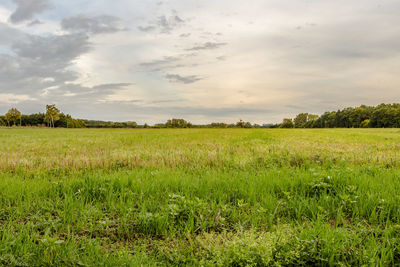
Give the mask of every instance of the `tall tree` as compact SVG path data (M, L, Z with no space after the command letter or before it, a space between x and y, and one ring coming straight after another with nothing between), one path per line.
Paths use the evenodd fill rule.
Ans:
M306 124L308 120L308 115L310 114L306 113L301 113L299 114L295 117L293 123L294 121L295 128L305 128Z
M54 128L55 122L59 120L60 118L60 110L54 105L56 104L51 104L53 105L46 105L46 111L45 120L48 124L49 126Z
M19 111L15 108L12 108L6 113L5 118L9 126L10 124L17 125L15 124L19 121L21 125L21 112Z
M280 128L294 128L294 124L292 120L293 119L287 118L285 118L280 126Z

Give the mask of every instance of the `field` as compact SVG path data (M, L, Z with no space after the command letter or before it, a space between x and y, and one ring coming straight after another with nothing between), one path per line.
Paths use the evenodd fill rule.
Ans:
M0 265L17 266L150 266L177 265L203 266L340 265L346 266L367 265L394 265L400 263L400 129L321 129L303 130L287 129L145 129L139 130L53 129L0 129Z

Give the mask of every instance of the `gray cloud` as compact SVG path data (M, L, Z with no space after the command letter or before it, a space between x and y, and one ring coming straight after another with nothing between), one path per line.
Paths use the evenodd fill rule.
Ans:
M177 56L167 56L162 59L154 60L149 62L145 62L140 64L141 66L154 68L155 67L159 68L160 67L165 67L165 66L175 62L179 61L181 58Z
M186 38L190 36L192 34L190 33L184 33L179 36L182 38Z
M101 15L93 17L89 17L85 15L81 14L76 16L68 18L63 19L61 23L62 28L69 31L74 32L81 32L95 34L108 33L112 33L124 30L120 25L120 20L118 17L106 15Z
M190 84L198 81L204 79L195 75L187 76L183 76L176 74L167 74L165 77L171 82L187 84Z
M10 21L13 23L17 23L28 20L32 19L36 14L39 14L50 7L49 1L47 0L13 0L16 5L17 5L17 9L12 13L10 17Z
M27 35L23 41L17 42L12 45L13 54L0 54L0 63L1 67L0 78L0 92L4 93L21 94L26 94L34 98L44 95L50 94L56 88L67 83L72 82L79 78L80 74L74 71L69 68L79 56L89 51L90 45L86 36L79 34L74 35L54 36L43 37Z
M183 54L172 56L166 56L161 59L159 59L147 62L140 63L140 66L144 67L154 72L159 71L165 71L170 69L186 67L190 67L197 66L197 63L193 64L194 63L185 63L186 61L184 60L188 60L196 55L196 53L185 53L187 54Z
M171 15L167 17L167 16L163 15L158 17L155 22L148 24L150 25L144 26L139 26L138 29L144 32L150 32L156 30L164 34L169 34L174 30L179 27L185 24L185 21L179 16L178 16L177 12L173 10Z
M159 28L161 33L169 33L175 28L184 23L184 22L179 16L175 15L173 15L168 18L165 16L160 16L157 21L157 23L156 23Z
M115 92L131 85L130 83L118 83L102 84L91 87L86 86L76 83L69 83L67 84L63 84L56 86L53 90L49 91L47 96L56 101L72 101L81 103L85 103L88 101L95 102L104 100L104 98L115 93Z
M227 43L207 42L206 43L192 47L193 48L185 49L188 51L193 51L206 50L210 50L219 48L223 46L227 45Z
M101 84L94 86L85 86L75 81L83 74L70 69L71 67L80 56L90 51L92 47L88 36L84 33L75 33L60 35L49 35L45 36L29 35L0 23L0 35L6 34L7 38L1 39L0 44L4 43L10 47L10 53L0 53L0 93L7 94L9 99L20 99L27 106L50 101L56 103L84 103L100 101L104 99L118 91L131 85L130 83L117 83Z
M87 53L90 49L90 45L88 37L84 34L68 34L66 35L50 35L45 37L32 35L28 35L26 42L20 42L12 44L13 51L20 57L42 65L37 68L44 68L52 73L55 71L63 70L82 54Z
M138 26L138 29L141 31L146 32L150 32L156 29L156 27L154 26Z
M10 46L12 43L17 42L23 39L26 35L14 28L12 28L6 24L1 22L0 23L0 45L6 46Z
M26 25L29 27L31 27L37 25L43 24L44 23L37 19L33 21L32 21L28 24Z

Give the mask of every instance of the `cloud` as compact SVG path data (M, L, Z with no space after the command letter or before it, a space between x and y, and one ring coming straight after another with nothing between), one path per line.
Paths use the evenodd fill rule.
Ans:
M163 34L169 34L175 29L180 27L185 24L185 20L184 20L178 15L176 11L173 10L169 16L164 15L157 17L157 19L153 22L146 26L138 26L138 30L145 32L150 32L156 30Z
M37 25L43 24L43 22L40 22L42 21L36 19L36 20L30 22L27 26L30 27Z
M138 29L141 31L145 32L149 32L154 30L157 28L154 26L138 26Z
M9 18L11 22L15 24L24 21L32 19L37 14L39 14L50 7L49 1L47 0L13 0L13 2L17 5L17 9L11 14L10 18Z
M0 54L0 93L6 93L29 95L35 98L39 97L45 88L53 88L78 79L80 75L76 70L72 70L71 67L78 58L92 49L87 35L83 34L50 35L42 36L26 34L17 30L4 29L0 23L0 33L4 32L12 32L13 34L2 41L7 43L11 53L6 53Z
M35 35L28 36L28 40L25 42L16 43L12 46L14 51L21 57L28 58L39 61L43 63L49 63L51 64L58 63L64 66L70 63L80 55L89 51L90 49L88 38L85 34L69 34L65 35L52 35L44 37Z
M60 78L65 78L65 74L69 74L73 73L65 68L69 67L80 55L87 53L91 49L88 37L84 34L69 34L65 35L52 35L44 37L33 35L28 35L26 41L14 43L12 46L13 51L17 54L20 67L20 71L29 71L25 73L33 76L31 77L54 77L56 81ZM71 75L66 75L70 78L71 78Z
M186 38L190 36L192 34L190 33L184 33L179 36L182 38Z
M198 63L192 63L191 64L190 59L197 55L194 53L184 53L186 54L181 54L173 56L165 56L161 59L158 59L147 62L140 63L139 65L153 72L160 71L165 71L171 69L197 66Z
M227 43L208 42L205 43L197 46L195 46L193 47L185 50L189 51L193 51L206 50L210 50L219 48L223 46L227 45Z
M63 19L61 23L62 28L69 31L74 32L79 32L95 34L109 33L113 33L124 30L120 25L120 20L118 17L106 15L101 15L93 17L86 16L86 15L81 14L76 16Z
M166 56L162 59L154 60L153 61L141 63L140 65L146 67L163 67L172 63L179 61L181 58L177 56Z
M29 97L31 96L26 95L22 95L10 94L11 93L6 94L0 93L0 103L9 105L13 104L17 104L21 102L36 100L36 99Z
M0 47L5 46L10 52L5 54L4 49L0 50L0 93L2 108L7 104L24 103L24 106L30 107L50 101L56 103L85 103L100 101L131 85L130 83L105 83L92 86L87 86L82 84L78 79L85 73L81 73L75 68L75 63L83 55L92 50L93 44L89 41L89 37L86 32L79 32L79 31L61 35L57 34L37 35L27 34L20 30L10 27L4 23L0 23L0 35L5 37L0 40ZM111 30L91 25L91 28L80 27L83 29L97 33Z
M20 31L16 29L11 27L8 25L4 23L0 22L0 45L7 46L9 46L15 42L18 42L24 38L25 38L26 35Z
M69 83L56 86L50 90L46 91L46 88L41 92L48 97L57 101L66 101L66 100L78 102L80 103L89 101L96 102L101 101L105 101L107 97L112 95L116 92L122 89L131 85L130 83L118 83L102 84L94 86L85 86L81 84L77 83Z
M156 24L159 28L161 33L169 33L175 28L179 26L185 22L179 17L180 16L174 15L168 18L165 16L160 16L158 19Z
M195 75L187 76L183 76L176 74L167 74L165 77L171 82L178 83L189 84L194 83L198 81L204 79Z

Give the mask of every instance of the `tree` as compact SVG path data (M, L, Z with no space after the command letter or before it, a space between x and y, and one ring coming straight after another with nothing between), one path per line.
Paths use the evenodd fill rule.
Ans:
M246 122L240 119L240 121L236 123L236 127L241 128L252 128L252 124L250 122Z
M6 113L5 118L9 126L10 126L10 124L16 125L16 122L19 121L21 125L21 112L19 111L15 108L12 108Z
M251 123L250 122L246 122L244 125L244 128L252 128L253 127Z
M240 128L244 128L245 122L244 121L240 119L240 121L236 123L236 127Z
M315 125L319 117L318 115L315 115L307 113L301 113L297 115L293 121L294 123L295 128L311 128L315 127Z
M45 114L41 113L35 113L37 114L24 115L23 114L21 118L22 126L39 126L44 124L45 122Z
M312 114L308 114L307 124L306 122L305 128L314 128L318 119L319 119L319 116L317 115Z
M177 119L173 118L175 119L168 120L166 124L164 125L168 128L189 128L193 126L191 125L193 124L189 123L183 119Z
M294 124L292 120L293 119L285 118L280 126L280 128L294 128Z
M55 104L51 104L53 105L46 105L46 111L45 120L48 124L49 126L54 128L55 124L55 122L59 120L60 118L60 110L57 108L56 108Z
M370 126L370 121L371 120L367 119L363 121L362 121L360 125L361 128L369 128Z
M305 128L306 124L308 120L308 113L302 113L298 114L295 118L294 121L295 128Z
M2 120L4 119L0 117L0 126L6 126L6 124L4 120Z

